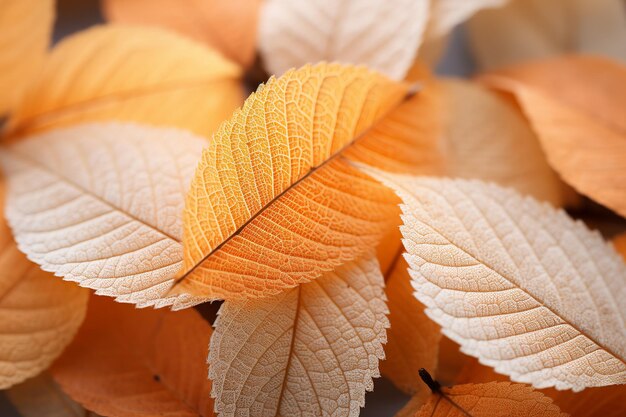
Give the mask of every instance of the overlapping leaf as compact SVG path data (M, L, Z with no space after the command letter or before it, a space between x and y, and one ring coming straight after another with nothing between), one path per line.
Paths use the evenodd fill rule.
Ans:
M626 217L626 183L623 168L626 157L626 122L622 111L626 106L626 67L622 65L603 58L572 56L514 67L489 74L482 79L490 86L514 93L537 134L552 166L569 184L579 191Z
M372 172L396 190L404 203L402 232L416 295L427 307L427 314L442 326L444 333L462 346L464 352L508 375L515 381L531 383L537 387L580 390L586 387L626 383L626 266L612 248L597 234L552 208L503 188L478 182L426 179Z
M70 128L55 130L17 142L6 148L2 155L2 163L8 178L7 216L21 250L46 270L96 290L98 294L116 297L119 301L136 303L142 306L195 303L202 300L185 297L165 297L182 263L182 213L185 194L206 140L181 131L122 124L89 124Z
M403 79L416 55L428 17L429 0L402 0L391 2L384 0L343 0L339 1L317 0L310 1L268 0L263 4L259 27L259 46L264 62L271 73L279 75L291 68L318 61L335 61L354 64L365 64L396 79Z
M245 66L249 66L252 62L255 54L256 44L256 34L260 0L205 0L201 1L191 0L104 0L103 5L104 12L109 20L116 22L166 27L205 43L221 52L227 57Z
M387 309L383 290L384 281L375 257L370 254L366 258L346 264L314 281L265 299L236 302L226 301L220 311L209 354L210 376L213 380L213 394L216 399L216 410L224 417L251 413L261 416L331 415L336 417L357 416L364 403L365 392L373 388L372 378L378 376L378 360L383 357Z
M342 156L358 146L365 152L379 152L366 145L372 141L391 143L393 136L366 132L379 120L405 110L399 107L392 111L405 96L407 87L363 68L326 63L289 72L279 79L273 79L249 98L243 108L215 134L199 165L187 197L184 218L185 263L172 294L188 293L213 299L237 299L266 296L314 279L342 264L358 257L374 245L396 220L396 197L386 188L351 166ZM421 154L422 148L417 145L401 159ZM389 145L406 150L408 143Z
M95 297L91 298L85 323L72 343L51 369L54 379L71 398L99 414L129 417L164 415L176 417L214 416L213 403L210 397L211 383L208 379L205 364L211 330L210 325L193 309L177 312L147 309L137 310L132 306L119 304L103 297Z
M511 384L506 382L458 385L451 388L442 388L440 393L432 393L430 400L418 410L411 412L404 411L403 416L428 417L568 417L567 413L562 413L558 407L552 403L552 400L541 393L521 384Z
M79 288L75 284L61 282L28 261L24 255L18 251L5 221L0 219L0 388L7 388L36 375L49 366L70 342L85 316L88 295L86 290ZM4 207L4 184L0 192L0 207Z
M4 0L1 5L2 9L0 16L0 92L0 114L4 114L17 105L32 79L40 70L51 38L54 15L54 0Z
M242 87L238 84L241 70L216 52L173 33L157 29L108 25L93 28L69 37L57 45L44 63L41 73L34 80L23 100L13 113L7 127L9 135L23 135L88 121L118 120L140 122L162 126L175 126L208 136L242 101Z
M549 1L537 0L512 0L502 8L482 11L468 21L468 36L477 64L484 69L492 69L505 65L570 53L587 53L597 55L603 55L620 60L626 60L626 11L622 0L553 0Z

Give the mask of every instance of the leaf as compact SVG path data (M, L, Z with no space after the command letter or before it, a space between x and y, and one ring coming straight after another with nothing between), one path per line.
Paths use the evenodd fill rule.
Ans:
M501 7L506 4L510 0L432 0L431 5L428 29L426 33L426 39L431 40L445 35L452 31L458 24L462 23L481 10Z
M426 313L442 327L444 334L461 345L464 353L477 357L485 364L519 382L531 383L538 388L551 387L578 391L587 387L626 383L626 266L612 248L604 242L598 233L590 232L583 224L573 221L560 211L510 190L474 181L439 179L421 179L368 170L396 190L403 201L403 221L402 232L416 297L427 306Z
M52 417L86 417L95 416L86 410L79 404L70 399L59 387L48 373L44 372L36 377L30 379L5 391L6 395L22 417L39 417L43 416Z
M397 198L388 189L351 166L345 158L355 148L371 149L369 141L385 140L385 135L368 135L368 129L394 109L406 93L406 87L365 69L333 64L320 64L291 71L278 79L272 79L248 99L242 109L216 133L202 157L188 194L183 218L185 261L172 294L186 293L211 299L243 299L268 296L314 279L344 263L359 257L374 246L397 220ZM421 148L414 148L408 155L421 153Z
M562 413L557 406L553 404L551 399L529 387L519 384L511 384L507 382L492 382L483 384L468 384L455 386L451 388L442 388L440 393L432 394L428 403L421 407L418 412L413 415L416 417L521 417L568 417L567 413Z
M138 310L131 306L116 303L103 297L93 296L91 300L85 323L72 343L50 370L54 379L71 398L99 414L126 417L165 415L174 417L213 416L213 402L209 395L211 386L204 363L207 356L211 327L194 309L177 312L148 309Z
M21 250L46 270L123 302L161 306L175 303L178 308L203 300L183 295L177 297L165 297L182 265L182 213L185 195L203 146L207 143L203 139L178 130L114 123L108 124L91 124L56 130L16 142L4 151L2 161L8 179L7 216Z
M8 125L9 135L18 136L89 121L132 121L163 126L176 126L204 135L211 133L242 102L242 90L238 80L241 70L212 50L172 33L156 29L107 25L87 30L67 38L56 46L44 64L43 71L33 83L23 101L16 109Z
M400 80L404 78L416 55L428 17L429 0L398 0L391 2L384 0L301 1L281 0L266 0L262 6L259 27L259 49L264 62L270 73L278 75L293 67L299 67L308 63L322 61L335 61L354 64L364 64L393 78Z
M358 416L360 407L364 405L364 393L373 389L372 377L378 377L378 360L383 357L382 344L386 341L385 330L388 326L382 275L375 257L371 254L360 260L344 265L312 282L281 293L277 296L240 302L225 301L219 313L209 353L210 377L214 382L212 395L216 398L216 410L223 417L243 414L293 416L305 415Z
M626 233L623 233L613 239L613 244L617 252L626 260Z
M84 318L88 296L87 291L69 283L60 282L27 260L25 256L18 251L3 217L0 221L0 362L0 389L8 388L38 374L49 366L71 340ZM0 207L4 206L5 188L3 182L0 188Z
M2 4L2 11L0 15L0 50L3 54L0 58L0 92L0 114L6 113L18 104L27 88L40 69L51 37L54 18L54 0L4 0Z
M483 81L494 88L513 93L536 132L546 153L550 164L566 182L582 193L626 217L626 183L623 179L623 166L626 159L626 122L621 111L626 105L626 67L603 58L587 57L564 57L500 71L486 76Z
M490 69L520 62L568 53L587 53L596 55L600 54L620 60L626 60L626 13L622 0L554 0L550 1L536 0L512 0L503 8L482 11L468 21L468 38L478 65L484 69Z
M563 185L547 163L546 158L534 133L522 114L503 98L479 85L459 80L442 80L439 87L443 92L446 114L444 137L444 150L448 175L456 177L481 179L513 187L520 191L559 206L564 204L567 197Z
M387 343L385 347L385 360L381 362L381 371L384 376L389 379L399 388L406 393L413 394L425 388L418 375L419 368L425 368L433 370L437 367L438 348L441 335L439 326L429 319L424 312L424 306L413 297L406 261L400 256L386 275L386 294L388 299L390 328L387 332Z
M623 396L626 391L626 386L622 385L612 385L614 386L588 388L580 392L564 391L559 391L552 388L541 390L543 394L551 398L558 407L565 412L577 417L593 417L597 416L610 417L622 417L626 411L626 404L623 400ZM496 373L492 369L482 365L476 360L472 358L465 368L463 372L459 377L459 383L476 382L505 381L509 378Z
M125 23L158 26L170 29L204 43L218 50L228 58L239 63L245 67L249 66L254 58L256 46L256 37L260 0L231 0L227 1L215 0L191 1L165 0L106 0L102 3L104 15L111 21Z

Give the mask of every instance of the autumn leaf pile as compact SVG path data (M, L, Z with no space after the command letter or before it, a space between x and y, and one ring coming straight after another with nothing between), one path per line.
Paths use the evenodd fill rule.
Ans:
M396 416L621 416L626 415L626 233L626 89L626 10L620 0L464 0L231 0L103 0L104 23L51 43L56 4L51 0L7 0L0 4L0 109L5 116L0 149L2 218L0 237L0 389L22 416L335 416L358 416L380 375L412 398ZM470 79L446 79L433 73L454 27L462 22L480 72Z

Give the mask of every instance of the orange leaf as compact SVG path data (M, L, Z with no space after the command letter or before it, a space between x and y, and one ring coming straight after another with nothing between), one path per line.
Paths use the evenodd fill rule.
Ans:
M551 166L561 175L563 179L577 190L626 217L626 184L624 173L624 164L626 160L626 120L623 116L623 110L626 106L626 66L601 58L572 56L519 66L492 73L483 77L482 81L492 87L513 93L516 97L538 136Z
M617 252L626 260L626 233L623 233L613 239L613 244Z
M239 78L242 72L237 66L200 44L164 30L145 28L108 25L93 28L66 38L55 47L43 65L43 69L8 122L9 135L22 135L88 121L122 120L139 122L161 126L174 126L208 136L243 100Z
M210 326L193 308L178 312L147 309L137 310L132 306L116 303L104 297L92 296L86 320L73 342L50 370L54 378L71 398L99 414L126 417L165 415L174 417L213 416L213 402L210 397L211 384L207 377L206 360L211 332Z
M397 219L397 199L388 189L351 166L341 153L359 139L358 147L371 140L392 141L392 137L366 133L377 121L389 113L406 95L407 87L362 68L327 63L291 71L280 78L271 80L248 99L242 109L215 134L200 163L187 198L184 216L184 265L173 293L188 293L210 298L237 299L266 296L311 280L360 255L373 246ZM421 148L415 147L408 155L419 155Z
M414 417L465 417L469 416L476 417L565 417L569 415L561 412L551 399L527 386L520 384L513 384L506 382L490 382L492 383L459 385L451 388L441 388L440 393L433 393L428 402L415 413Z
M50 41L54 19L54 0L4 0L1 5L0 20L0 50L3 54L0 58L0 114L4 114L18 104L32 80L40 70Z
M205 43L220 51L227 57L246 67L253 62L256 46L256 37L260 0L181 0L103 0L104 13L109 20L116 22L157 26L167 28Z
M0 388L4 389L36 375L48 367L70 342L84 318L87 305L88 291L70 283L62 282L51 274L43 271L36 265L28 261L25 255L20 252L12 238L11 233L3 217L0 221L0 360L2 364L0 371ZM0 190L0 208L4 208L4 182Z

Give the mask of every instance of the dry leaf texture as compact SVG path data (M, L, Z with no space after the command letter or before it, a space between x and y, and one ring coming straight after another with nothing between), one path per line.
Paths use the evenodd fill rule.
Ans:
M392 2L385 0L268 0L263 3L259 26L259 47L264 62L270 73L279 75L291 68L318 61L333 61L355 64L364 64L393 78L400 80L404 78L416 55L428 17L429 0L397 0Z
M14 143L2 153L2 162L8 179L7 216L21 250L44 269L93 289L99 294L117 297L117 301L157 306L200 301L183 297L164 297L182 265L182 214L185 194L206 141L183 131L126 124L88 124L70 128L55 130Z
M623 167L626 160L626 120L623 116L623 110L626 106L626 66L603 58L571 56L523 65L495 72L484 77L483 81L489 85L515 94L521 107L531 123L539 138L551 165L564 179L578 191L626 217L626 184L623 173Z
M554 386L558 389L582 390L586 387L626 383L626 267L622 260L597 232L591 232L581 223L573 221L563 212L507 189L475 181L426 179L381 173L373 173L397 191L404 203L402 232L416 297L427 306L427 314L441 325L445 334L461 345L463 352L479 358L482 362L511 377L514 381L531 383L538 388Z
M88 291L70 283L62 282L30 262L18 250L4 219L0 219L0 388L4 389L36 375L49 366L70 342L84 318L87 305ZM0 191L0 207L4 207L4 183Z
M248 66L253 62L256 46L257 26L260 0L125 0L103 0L104 13L110 21L117 22L165 27L209 45L219 51L230 59L239 63L244 66Z
M0 57L0 90L0 114L6 113L18 104L32 80L40 70L50 41L54 19L54 0L4 0L1 5L2 9L0 15L0 49L2 53Z
M568 417L567 413L562 413L557 406L553 404L551 399L541 393L521 384L513 384L506 382L458 385L451 388L442 388L442 394L433 394L428 402L415 415L415 417L551 417Z
M216 408L222 417L247 415L262 416L357 416L364 403L365 392L373 388L372 378L378 376L378 360L382 358L387 322L383 279L378 263L372 254L363 259L346 264L316 280L272 297L244 302L225 302L220 311L209 354L210 376L214 380L213 393L216 399Z
M133 306L116 303L107 298L94 296L91 300L86 320L73 342L50 370L54 378L70 397L89 409L106 416L129 417L153 416L184 417L213 417L213 402L210 396L211 386L204 363L208 354L208 348L211 326L193 309L176 312L149 309L137 310Z
M407 87L365 69L334 64L320 64L291 71L277 79L272 79L248 99L242 109L220 128L203 154L187 196L184 217L184 235L185 263L173 293L189 293L213 299L237 299L266 296L314 279L342 264L358 257L375 244L396 220L397 197L385 187L351 166L340 154L402 100Z
M44 64L43 69L8 122L9 135L22 135L81 122L118 120L139 122L162 126L174 126L207 136L241 104L243 97L239 79L241 71L237 66L203 45L166 31L152 28L106 25L83 31L65 39L56 46Z

